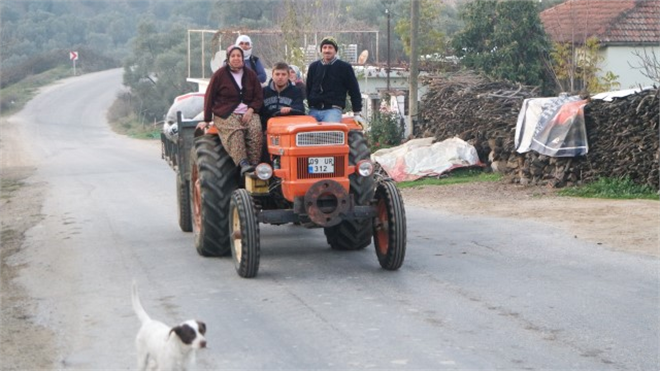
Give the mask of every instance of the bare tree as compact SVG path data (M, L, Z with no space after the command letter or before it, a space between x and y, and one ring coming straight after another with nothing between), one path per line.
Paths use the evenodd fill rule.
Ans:
M651 49L649 53L646 48L643 48L642 51L635 50L632 54L638 58L635 64L628 62L628 65L632 68L640 71L642 75L652 80L657 83L660 83L660 61L656 55L655 50Z

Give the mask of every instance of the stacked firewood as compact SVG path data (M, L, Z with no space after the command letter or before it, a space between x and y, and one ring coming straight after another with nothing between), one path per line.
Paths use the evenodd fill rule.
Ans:
M498 171L508 173L519 165L514 157L507 172L507 163L515 149L514 144L516 121L524 99L538 97L537 88L505 82L494 82L484 77L468 73L460 73L447 76L427 77L424 82L428 90L419 106L420 119L414 129L413 137L435 137L436 141L454 137L458 137L473 145L476 149L482 162L491 166Z
M600 100L594 100L585 107L585 117L589 146L589 152L577 168L581 173L584 180L590 181L602 176L614 178L628 177L636 183L650 186L654 189L659 190L659 158L660 154L659 141L660 97L658 88L644 91L608 102Z
M659 122L660 95L656 88L611 101L593 100L585 106L585 118L590 152L585 156L570 158L553 158L531 151L522 155L515 152L514 142L516 122L524 99L538 96L535 88L504 82L494 82L475 75L454 75L449 77L430 77L425 82L429 89L420 105L420 119L413 132L413 137L434 137L439 141L456 136L474 145L482 162L495 171L504 173L511 182L559 187L593 181L600 177L620 178L627 177L637 183L659 190Z

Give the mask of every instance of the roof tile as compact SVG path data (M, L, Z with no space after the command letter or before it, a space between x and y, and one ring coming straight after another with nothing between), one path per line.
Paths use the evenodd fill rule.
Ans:
M660 0L569 0L554 7L547 9L540 14L541 20L547 32L553 41L560 42L572 42L580 44L589 37L595 36L603 43L629 43L633 44L660 43Z

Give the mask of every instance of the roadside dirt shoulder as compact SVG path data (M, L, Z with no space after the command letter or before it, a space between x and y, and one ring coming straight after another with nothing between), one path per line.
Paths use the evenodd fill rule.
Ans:
M660 202L647 200L616 200L590 199L558 196L556 189L496 182L486 182L441 186L431 186L401 189L406 205L411 205L465 215L472 215L532 220L559 227L577 238L593 242L615 250L659 257L660 253Z
M12 262L12 256L21 250L27 231L43 219L41 211L47 186L29 179L35 172L35 164L28 144L23 141L18 130L18 122L0 119L0 223L1 227L0 244L0 308L0 321L2 329L0 333L0 359L3 359L1 370L49 369L53 367L54 335L51 331L35 322L34 317L36 303L15 280L23 266Z

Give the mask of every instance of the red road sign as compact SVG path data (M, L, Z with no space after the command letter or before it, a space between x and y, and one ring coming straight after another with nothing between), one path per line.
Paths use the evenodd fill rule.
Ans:
M70 60L74 61L77 60L78 60L78 52L76 51L70 51Z

